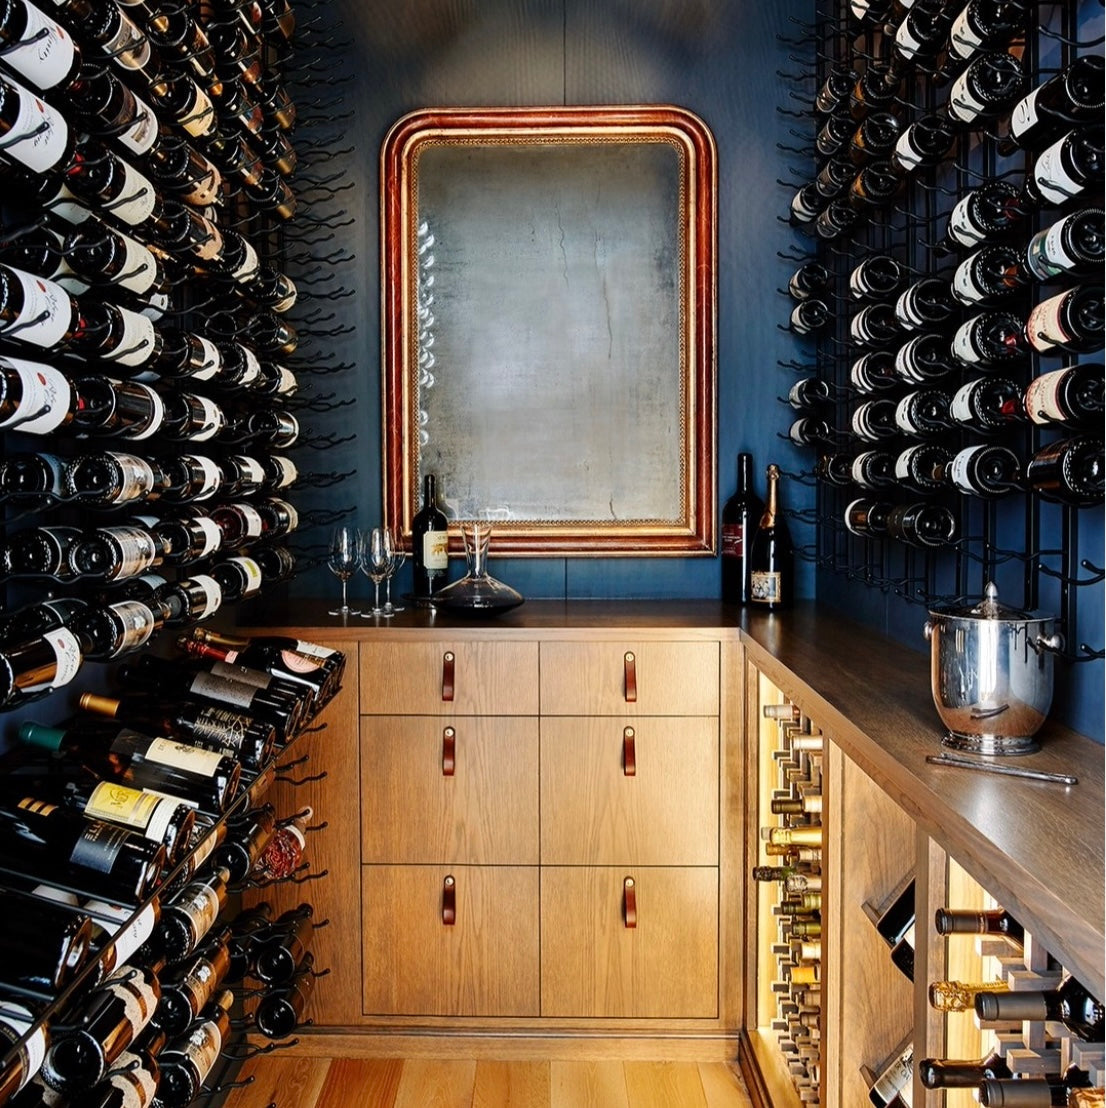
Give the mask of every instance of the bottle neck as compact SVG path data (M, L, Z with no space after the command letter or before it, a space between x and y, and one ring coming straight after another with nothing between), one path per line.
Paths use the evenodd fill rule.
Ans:
M427 474L424 478L423 485L423 506L427 509L433 509L436 505L436 478L432 475Z
M752 455L747 453L739 453L737 460L737 495L746 495L751 491L752 483Z
M760 523L761 528L775 527L778 509L777 490L779 471L777 466L770 465L767 472L767 489L765 507Z

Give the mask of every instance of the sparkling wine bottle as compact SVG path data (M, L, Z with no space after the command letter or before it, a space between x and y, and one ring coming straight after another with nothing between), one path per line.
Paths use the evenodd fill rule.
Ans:
M750 576L749 601L773 611L789 605L793 599L793 582L794 578L793 549L789 530L780 509L778 497L779 467L773 464L767 468L767 495L765 508L754 536L749 557Z

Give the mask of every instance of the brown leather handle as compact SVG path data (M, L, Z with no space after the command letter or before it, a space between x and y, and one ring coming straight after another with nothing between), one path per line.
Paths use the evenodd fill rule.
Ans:
M626 702L637 702L636 658L633 652L627 651L624 656L624 697Z
M447 875L443 881L442 904L442 925L451 926L456 923L456 883L453 875Z
M637 924L636 893L636 882L632 876L627 876L624 881L623 911L625 928L636 928Z
M627 725L623 732L623 770L625 776L636 776L636 770L635 729Z
M442 776L453 776L455 771L456 739L455 729L451 726L443 728L442 739Z
M443 656L441 701L453 701L454 697L455 677L455 654L451 651L446 651Z

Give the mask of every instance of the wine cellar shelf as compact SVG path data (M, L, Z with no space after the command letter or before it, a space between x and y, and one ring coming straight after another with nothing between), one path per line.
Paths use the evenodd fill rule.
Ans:
M793 734L821 734L821 904L820 1019L815 1094L794 1077L799 1064L790 1039L781 1052L776 1010L778 964L766 951L777 940L774 891L763 881L750 891L746 981L749 999L743 1059L755 1096L764 1108L811 1102L834 1108L869 1103L869 1084L906 1054L909 1068L924 1058L977 1059L1000 1044L1013 1063L1046 1070L1081 1058L1101 1085L1100 1046L1063 1038L1053 1024L1024 1024L1025 1041L1000 1043L973 1027L971 1012L943 1016L930 1006L926 985L934 980L989 981L1020 974L1016 988L1055 988L1060 974L1026 979L1052 958L1099 999L1104 994L1103 769L1100 746L1050 723L1034 768L1074 774L1079 783L1067 786L928 765L925 758L940 746L924 657L801 606L785 620L748 618L742 636L747 658L747 769L762 807L747 814L748 867L766 863L757 829L775 820L765 805L775 787L780 740L778 724L764 718L763 705L793 704L801 720ZM980 942L967 935L938 936L932 927L936 908L996 908L1005 908L1025 929L1024 965L1001 965L993 959L1004 940ZM972 1090L925 1090L914 1075L914 1106L974 1104ZM891 941L900 935L913 947L914 984L900 967L912 961L892 955ZM891 910L904 896L912 896L915 926L902 936L903 914Z

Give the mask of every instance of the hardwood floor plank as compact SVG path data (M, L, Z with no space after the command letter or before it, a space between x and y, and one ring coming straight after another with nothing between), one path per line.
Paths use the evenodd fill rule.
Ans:
M477 1061L475 1086L472 1104L474 1108L550 1108L550 1064L544 1061L522 1062Z
M707 1108L752 1108L752 1103L741 1079L736 1064L716 1063L699 1063L699 1076L706 1098Z
M393 1108L404 1066L402 1059L347 1059L333 1059L324 1085L314 1108L342 1108L346 1105L362 1105L374 1108ZM309 1102L301 1106L298 1102L282 1101L277 1106L295 1103L295 1108L312 1108Z
M476 1060L449 1060L405 1059L394 1103L395 1108L472 1108L476 1068Z
M226 1108L265 1108L274 1101L279 1105L293 1104L300 1108L315 1108L332 1063L327 1060L303 1058L286 1058L270 1055L256 1057L245 1062L238 1076L239 1081L251 1076L255 1079L249 1085L232 1091L226 1102Z
M550 1065L551 1108L632 1108L627 1092L623 1063L619 1061L595 1061L573 1062L553 1060Z
M625 1080L628 1097L633 1108L667 1108L678 1104L681 1108L708 1108L700 1079L697 1064L688 1062L644 1061L629 1061L624 1063Z

